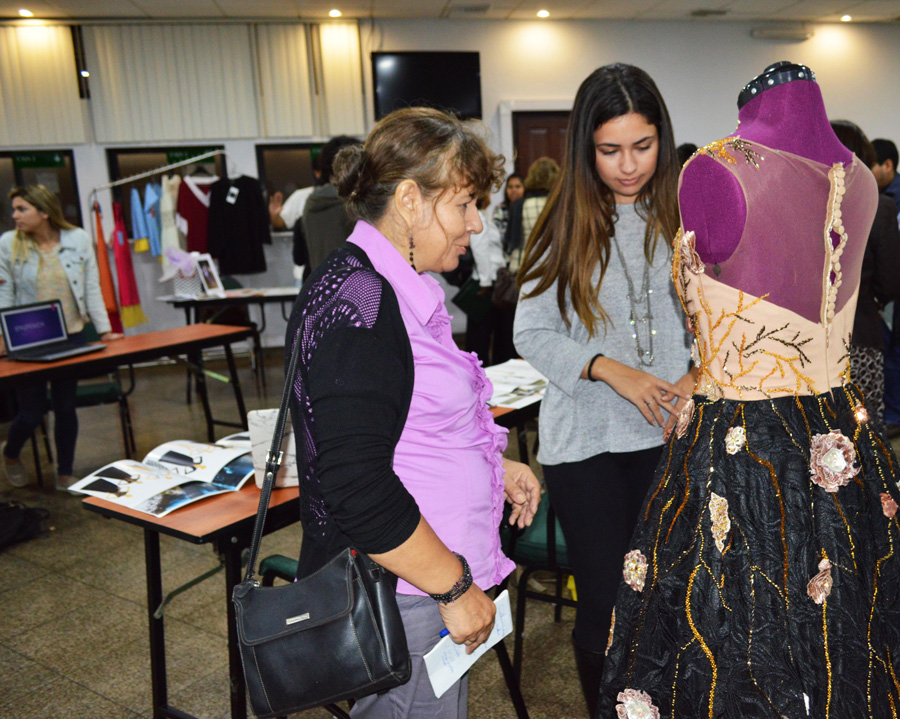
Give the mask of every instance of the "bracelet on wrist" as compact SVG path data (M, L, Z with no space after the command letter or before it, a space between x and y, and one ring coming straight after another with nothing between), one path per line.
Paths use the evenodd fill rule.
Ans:
M599 381L592 376L592 370L595 363L598 359L604 357L603 353L598 353L592 357L588 365L587 374L587 379L592 382Z
M460 598L471 586L473 582L470 568L465 558L460 554L453 552L462 565L463 573L459 580L453 586L448 592L441 594L430 594L429 596L435 601L442 604L448 604Z

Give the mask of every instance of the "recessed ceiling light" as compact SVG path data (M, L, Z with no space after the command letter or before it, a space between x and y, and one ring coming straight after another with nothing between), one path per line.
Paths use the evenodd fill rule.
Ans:
M844 15L841 17L841 21L844 22L849 22L852 20L852 16L848 15Z
M336 9L332 9L329 13L330 17L335 18L340 17L342 14L340 10Z
M548 10L542 9L537 12L537 16L540 18L545 18L549 17L550 14Z
M33 12L30 11L24 8L18 10L18 14L22 17L24 17L28 18L33 17Z
M80 73L81 76L85 78L88 78L90 75L89 71L85 70L81 70Z

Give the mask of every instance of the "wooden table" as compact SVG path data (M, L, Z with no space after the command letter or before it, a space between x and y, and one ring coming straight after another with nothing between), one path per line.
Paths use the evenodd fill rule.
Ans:
M155 615L163 600L159 535L167 535L196 544L210 543L224 562L227 611L231 713L232 719L246 719L247 713L245 685L238 645L234 608L231 600L232 590L241 580L241 552L249 547L261 492L251 479L240 491L218 495L196 502L160 518L92 497L82 500L84 508L103 516L127 522L143 528L144 534L153 711L153 719L194 719L191 715L168 705L164 617ZM298 488L275 489L272 494L264 530L266 534L299 521Z
M246 327L201 324L140 334L109 342L104 350L53 362L28 362L0 359L0 388L10 388L17 382L24 380L46 381L71 378L84 378L102 375L122 366L169 356L187 355L189 368L195 373L206 420L209 442L215 441L214 428L216 424L247 429L246 411L230 343L247 338L253 330ZM232 386L240 418L239 423L214 420L210 409L201 350L221 345L225 352Z
M257 305L260 309L261 323L258 331L262 333L266 330L265 304L281 303L281 313L284 320L288 321L289 317L285 311L286 302L294 303L300 290L300 288L280 287L278 288L249 288L238 290L227 290L225 297L210 296L184 297L173 295L160 296L155 299L184 310L186 322L189 325L197 322L198 310L202 308L223 308L237 306Z

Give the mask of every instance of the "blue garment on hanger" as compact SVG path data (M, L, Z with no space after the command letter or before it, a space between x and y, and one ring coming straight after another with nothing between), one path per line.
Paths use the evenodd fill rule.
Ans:
M132 187L131 194L131 203L130 201L132 240L148 239L148 232L144 212L144 207L141 201L138 189Z
M153 183L148 183L145 188L145 192L143 210L145 216L151 255L156 258L161 255L161 228L160 205L162 189L160 184Z

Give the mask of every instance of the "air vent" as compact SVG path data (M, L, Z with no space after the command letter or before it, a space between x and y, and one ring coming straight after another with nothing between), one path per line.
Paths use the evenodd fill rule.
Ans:
M727 14L727 10L717 9L696 9L690 12L690 17L700 18L721 17Z
M450 6L446 13L445 17L465 17L469 18L474 17L485 16L491 8L490 3L482 2L476 3L455 3Z

